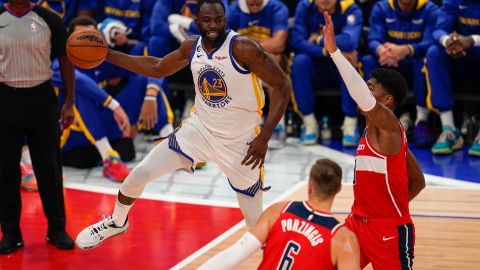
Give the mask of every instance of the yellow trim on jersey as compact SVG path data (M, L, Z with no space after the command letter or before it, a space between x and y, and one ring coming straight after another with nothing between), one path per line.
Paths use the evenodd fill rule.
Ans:
M394 10L395 10L394 0L388 0L389 5L393 11Z
M59 96L60 92L60 88L58 87L54 87L54 91L57 97Z
M66 128L68 129L63 130L61 135L60 142L60 148L63 148L66 143L68 140L70 134L71 128Z
M148 47L149 46L145 46L143 52L143 56L149 56Z
M87 139L93 144L95 144L95 140L93 136L88 129L85 124L79 112L76 107L75 105L74 107L74 115L80 127L84 133Z
M105 107L108 106L108 105L111 101L113 99L112 96L109 95L103 103L104 108Z
M168 123L171 124L173 123L174 118L174 114L172 110L166 95L163 90L164 89L160 89L159 93L161 94L167 110L167 115Z
M115 8L110 6L106 6L104 10L105 12L105 14L111 14L119 17L136 18L140 18L140 12L135 10L124 10Z
M355 3L354 0L344 0L340 2L341 11L342 15L344 13Z
M262 191L266 191L268 190L264 190L265 179L264 178L264 167L263 165L260 169L260 178L259 176L261 183L261 187Z
M428 0L418 0L416 8L418 10L420 9L427 4Z
M428 70L426 66L426 57L424 61L424 65L421 71L425 73L425 77L426 81L427 89L426 104L428 109L437 113L438 114L440 114L440 111L436 108L434 107L432 103L431 98L432 93L431 88L429 74Z
M303 117L303 114L299 111L298 107L298 103L296 101L295 96L292 90L291 95L291 100L293 107L294 112L298 114L299 116Z
M365 79L365 76L363 68L363 63L359 61L357 64L357 69L360 76Z
M257 107L258 111L257 111L260 117L262 116L262 110L264 103L263 104L264 100L262 98L262 92L260 91L263 91L260 85L260 82L257 76L253 73L251 73L251 77L255 95L257 103Z

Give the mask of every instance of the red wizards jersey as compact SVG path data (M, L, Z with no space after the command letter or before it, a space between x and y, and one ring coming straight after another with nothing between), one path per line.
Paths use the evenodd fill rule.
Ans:
M290 202L286 206L277 220L269 232L263 254L263 259L258 269L272 270L273 269L285 270L306 269L323 269L321 270L335 269L331 262L331 248L330 243L334 233L344 224L338 222L331 214L314 211L308 204L308 202Z
M399 122L402 134L402 143L400 152L395 155L385 155L380 153L372 147L369 143L367 135L367 127L363 134L356 152L355 166L354 193L354 202L352 208L352 213L358 216L374 218L388 218L409 217L408 198L408 180L406 164L406 158L408 147L404 129Z

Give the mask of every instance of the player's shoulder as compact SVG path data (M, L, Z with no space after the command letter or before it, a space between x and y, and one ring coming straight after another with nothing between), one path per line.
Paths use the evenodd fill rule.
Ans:
M231 42L232 42L232 46L234 54L237 52L248 54L257 50L260 49L260 45L254 40L246 36L242 35L235 35Z
M332 230L332 235L333 233L332 240L332 245L341 245L345 243L357 243L357 238L354 232L353 232L342 223L336 230Z

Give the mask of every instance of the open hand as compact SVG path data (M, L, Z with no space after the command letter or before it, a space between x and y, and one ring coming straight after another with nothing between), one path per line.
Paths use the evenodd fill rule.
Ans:
M325 24L322 29L324 37L324 46L327 50L330 53L334 53L337 49L337 47L335 39L334 26L332 21L331 16L327 11L324 12Z
M253 163L252 170L258 165L259 169L263 166L265 157L268 147L268 139L263 136L260 133L249 145L249 147L247 153L245 157L241 163L242 165L249 166Z

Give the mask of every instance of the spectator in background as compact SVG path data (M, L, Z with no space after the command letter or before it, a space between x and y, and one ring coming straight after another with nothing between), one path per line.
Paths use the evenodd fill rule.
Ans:
M227 15L228 28L232 29L240 34L245 35L259 42L259 44L273 56L277 63L285 70L287 63L284 52L288 35L288 9L282 2L274 0L240 0L230 5ZM283 116L269 142L269 147L273 149L278 149L284 146L286 137L285 128L285 121ZM272 89L267 88L270 94Z
M442 8L443 13L438 19L437 24L433 33L434 43L428 50L426 60L426 74L428 95L427 104L431 110L435 110L440 113L441 122L443 127L443 131L432 148L433 154L449 154L463 146L463 141L459 129L455 127L454 119L452 110L454 101L451 78L460 79L468 77L478 76L480 68L480 1L462 0L444 0ZM480 156L480 136L477 136L473 144L469 150L469 154Z
M0 242L0 253L5 254L14 252L24 245L20 225L21 207L20 182L21 172L20 168L21 150L26 138L30 150L44 212L48 222L48 227L46 241L60 249L74 249L73 241L65 230L66 220L64 203L60 146L60 117L65 129L73 122L74 88L74 70L66 55L67 32L61 19L51 11L34 4L29 0L10 0L4 6L0 6L0 23L3 27L0 33L0 40L2 40L2 62L0 68L0 222L3 236ZM53 57L59 58L60 70L65 87L65 100L59 118L58 101L51 83L52 72L51 67Z
M149 54L158 57L162 57L178 48L181 42L183 42L188 36L200 34L193 20L196 12L197 0L158 0L153 9L150 27L152 36L148 46ZM223 3L228 11L228 0L222 0Z
M368 44L371 54L362 58L364 78L366 80L370 79L370 73L379 66L395 69L405 77L414 91L416 104L417 117L415 123L415 144L420 147L426 147L431 146L433 140L427 124L429 110L427 109L426 100L426 93L425 76L422 70L424 62L424 58L429 47L433 43L432 33L440 12L439 8L433 3L426 0L382 0L374 5L370 18L370 28L368 36Z
M108 18L120 21L131 31L128 36L129 39L139 41L143 41L146 45L150 37L151 30L150 29L150 21L153 8L157 0L98 0L97 2L98 10L97 21L100 22Z
M93 18L94 15L97 8L97 1L93 0L39 0L35 1L30 1L40 6L47 8L54 12L61 17L66 25L74 18L78 16L81 16ZM8 0L0 0L1 4L8 2Z
M351 0L338 1L334 0L301 0L297 7L294 26L291 38L291 45L295 53L292 69L292 79L296 101L299 109L303 116L304 124L300 139L303 144L316 144L318 137L318 125L314 113L314 102L315 98L314 91L318 88L326 88L341 85L342 97L342 110L346 116L343 125L343 138L342 142L344 146L357 146L359 139L357 124L357 118L356 105L350 96L333 63L324 47L322 27L325 23L323 15L323 11L328 11L331 15L337 30L336 39L339 47L355 67L357 63L357 49L362 29L363 18L360 8Z

